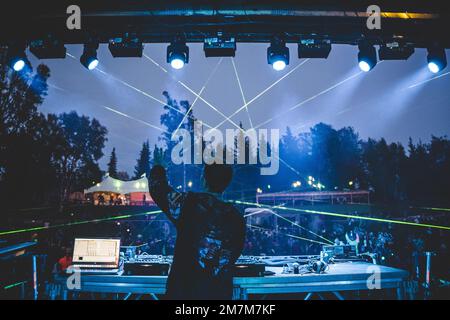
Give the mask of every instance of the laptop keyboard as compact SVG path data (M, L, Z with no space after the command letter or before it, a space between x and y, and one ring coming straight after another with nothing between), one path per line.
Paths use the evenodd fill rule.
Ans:
M85 264L81 265L73 265L81 269L88 268L116 268L117 266L116 264L106 265L99 265L91 264L93 265L88 264Z
M80 268L80 273L88 273L105 274L115 274L119 272L119 269L96 269Z

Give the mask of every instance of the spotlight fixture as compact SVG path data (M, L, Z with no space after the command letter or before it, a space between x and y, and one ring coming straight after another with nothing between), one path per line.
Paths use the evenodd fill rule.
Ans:
M267 50L267 59L269 64L271 64L274 70L279 71L283 70L289 63L289 50L286 46L284 41L278 38L272 40L270 47Z
M175 69L179 69L183 68L186 63L188 63L189 59L189 49L185 42L185 41L178 39L174 41L167 47L167 63L168 63Z
M8 59L9 65L14 71L19 72L23 70L28 63L28 65L30 64L26 56L24 47L18 47L10 46L8 49Z
M438 73L447 67L447 60L445 50L442 48L437 47L433 47L428 49L428 54L427 59L428 63L428 67L431 72L435 74Z
M92 70L96 68L99 62L97 56L97 54L98 44L85 44L82 56L81 55L80 60L81 64L89 70Z
M365 72L369 72L371 70L376 66L377 62L377 57L375 48L373 45L365 44L360 44L359 47L358 60L360 69Z
M228 36L223 36L222 32L218 32L217 36L210 37L204 38L204 47L205 57L234 57L236 49L236 41L234 37Z
M141 40L135 36L131 36L126 33L124 37L114 38L109 41L108 47L113 57L117 58L118 57L142 57L143 51L143 45Z
M298 45L298 56L301 60L301 58L318 58L327 59L331 51L331 41L327 39L302 39Z
M50 38L42 40L38 40L31 42L30 47L30 52L39 59L60 59L65 58L66 54L66 49L63 43L62 43L57 40Z
M405 44L402 44L396 41L392 42L381 45L379 51L378 50L380 60L407 60L414 52L415 51L413 46Z

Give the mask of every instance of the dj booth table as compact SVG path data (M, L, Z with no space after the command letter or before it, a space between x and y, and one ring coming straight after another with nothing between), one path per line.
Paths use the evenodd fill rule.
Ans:
M328 270L322 274L282 274L282 267L266 267L266 270L273 271L275 275L260 277L234 277L234 288L233 299L239 299L246 300L251 295L286 294L307 293L305 300L309 299L313 293L332 292L339 300L344 298L339 292L350 291L369 290L371 279L375 278L379 281L373 285L378 289L396 289L397 299L403 299L404 283L408 276L408 272L399 269L360 262L352 263L340 263L330 265ZM69 291L79 292L106 293L117 294L117 299L120 294L125 294L124 299L130 298L134 294L139 295L150 295L156 300L158 295L164 295L167 276L134 276L112 275L85 275L81 274L81 288L69 290L66 283L67 277L60 277L55 281L59 287L58 293L65 299ZM57 297L51 296L52 300Z

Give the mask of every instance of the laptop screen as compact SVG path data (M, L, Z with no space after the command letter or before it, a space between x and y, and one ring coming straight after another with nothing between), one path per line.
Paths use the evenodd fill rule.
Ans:
M119 260L120 244L120 239L100 239L76 238L74 243L73 262L75 264L92 264L96 265L111 264L118 265Z

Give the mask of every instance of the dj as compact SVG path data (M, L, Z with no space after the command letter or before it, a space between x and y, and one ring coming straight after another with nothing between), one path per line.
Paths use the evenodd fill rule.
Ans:
M167 299L231 299L233 290L232 279L232 271L234 263L240 255L243 247L245 236L245 222L243 218L234 206L221 200L221 195L232 180L232 167L228 165L213 164L205 166L202 179L206 190L204 193L180 193L171 188L168 183L165 169L161 166L154 166L150 172L149 181L150 194L155 202L174 224L177 230L177 237L173 262L167 284Z

